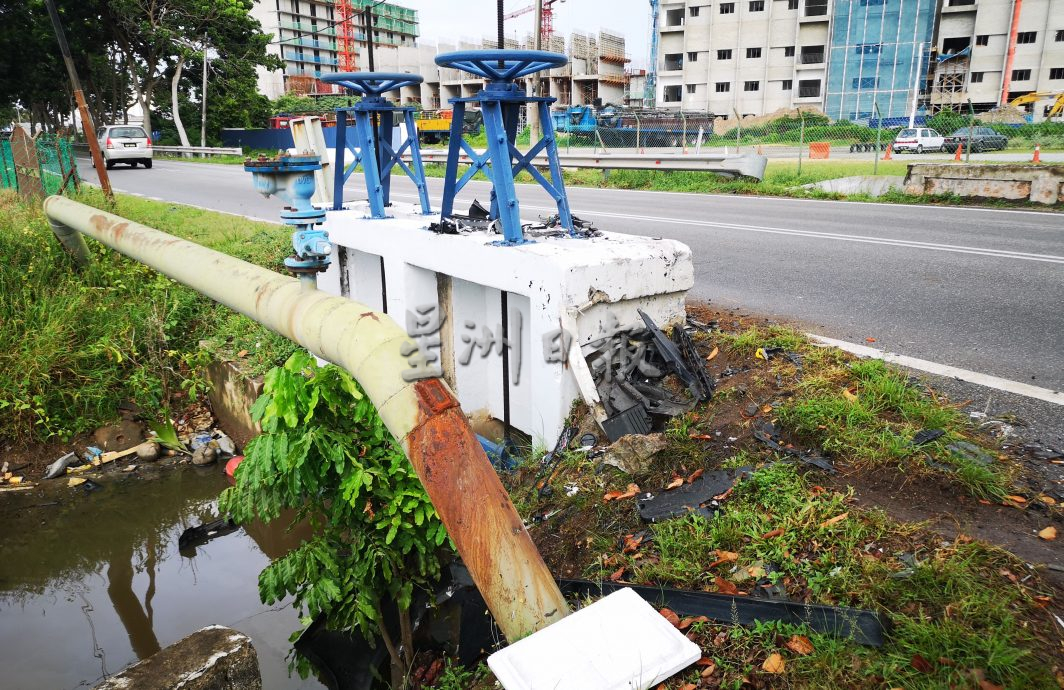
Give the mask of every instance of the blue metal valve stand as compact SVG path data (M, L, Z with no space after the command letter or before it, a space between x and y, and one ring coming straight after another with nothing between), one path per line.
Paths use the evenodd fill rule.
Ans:
M415 123L413 107L397 106L381 95L386 92L423 82L422 76L403 73L361 72L323 74L321 80L328 83L336 83L362 97L353 107L337 109L334 191L333 211L343 209L343 185L361 163L363 169L372 218L387 218L385 209L390 203L390 185L392 168L398 165L417 187L423 214L431 213ZM405 119L406 137L397 150L392 144L396 113ZM354 114L354 146L348 145L347 124L348 113ZM412 165L408 166L401 157L409 149ZM345 156L349 150L353 158L350 164L345 164ZM374 114L378 115L378 125L375 132L372 120Z
M543 51L497 49L448 52L437 56L435 60L439 66L463 70L488 80L483 89L473 97L452 99L453 112L441 215L444 219L452 215L455 196L478 171L485 169L493 184L490 217L501 221L505 246L527 243L521 228L520 211L513 179L525 169L556 201L560 223L571 235L575 235L570 209L565 190L549 106L555 98L527 96L515 80L545 69L563 66L569 61L565 55ZM515 146L520 109L527 103L536 103L544 136L523 155ZM487 150L480 155L461 138L465 103L476 103L480 105L488 143ZM545 150L551 179L547 180L533 165L534 158ZM457 178L458 159L463 150L473 163L461 178Z
M316 227L325 220L326 212L313 206L311 199L315 190L314 171L322 169L319 157L313 154L303 154L293 155L283 154L275 158L262 157L245 161L245 170L252 173L255 189L266 197L277 196L286 206L280 215L284 223L294 227L292 242L294 254L284 260L285 266L302 280L314 282L316 273L326 270L330 262L331 248L327 232Z

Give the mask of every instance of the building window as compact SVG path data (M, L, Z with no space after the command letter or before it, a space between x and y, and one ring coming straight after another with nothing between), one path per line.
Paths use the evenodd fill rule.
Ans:
M781 80L781 90L788 91L792 90L792 80Z
M787 46L783 48L784 53L784 57L793 57L795 54L795 46Z
M852 79L852 89L866 89L875 88L877 83L876 77L862 77Z
M746 48L746 58L760 58L763 50L759 47Z
M664 102L680 102L682 99L681 85L664 86Z
M984 72L971 72L970 77L970 83L982 83L984 76Z
M723 49L721 50L717 50L717 60L728 60L732 59L732 49Z
M818 46L803 46L802 49L800 59L801 64L820 64L824 62L825 54L825 46L820 45Z
M1059 67L1055 68L1050 68L1049 79L1054 80L1059 80L1064 79L1064 67Z
M1030 79L1031 75L1031 69L1017 69L1012 71L1011 80L1014 81L1025 81Z
M764 4L764 0L750 0L748 8L750 12L761 12L765 10Z
M989 42L989 35L976 35L976 46L988 46Z
M730 91L730 82L716 82L715 85L715 93L726 93Z
M1037 32L1033 31L1029 31L1025 32L1019 32L1017 35L1017 44L1032 44L1036 42Z
M975 0L949 0L949 6L953 7L956 6L969 6L975 4Z
M885 4L885 0L860 0L860 6L881 6Z
M719 7L719 13L723 15L724 14L731 14L735 12L735 7L734 2L730 2L726 3L721 3Z
M664 67L665 71L670 71L681 70L683 67L683 53L678 53L674 54L664 54Z
M797 10L799 7L799 0L788 0L787 10Z
M855 47L855 53L860 54L877 54L881 52L882 44L857 44Z
M675 10L670 10L665 13L665 23L666 27L682 27L684 23L684 13L682 9Z
M696 92L696 84L689 84L687 85L686 86L686 92L689 94L695 94Z
M744 91L749 92L759 91L759 81L745 81L744 84Z
M1060 30L1057 30L1055 37L1055 41L1058 42L1064 42L1064 29Z
M799 80L799 98L812 98L820 96L821 84L821 80L818 79L814 80Z
M699 16L700 8L701 7L695 6L689 8L689 14L691 17L695 17Z
M697 62L697 58L698 54L697 52L688 52L687 55L687 60L690 62Z

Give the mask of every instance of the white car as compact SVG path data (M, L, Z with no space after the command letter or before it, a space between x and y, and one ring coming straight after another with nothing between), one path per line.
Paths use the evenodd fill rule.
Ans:
M136 167L137 163L141 163L146 168L152 168L153 154L151 140L140 126L124 125L104 126L98 134L99 144L107 169L112 169L117 162L129 163L131 167Z
M894 153L899 153L903 151L911 151L919 154L928 151L943 151L944 137L935 130L927 128L908 128L900 131L892 144Z

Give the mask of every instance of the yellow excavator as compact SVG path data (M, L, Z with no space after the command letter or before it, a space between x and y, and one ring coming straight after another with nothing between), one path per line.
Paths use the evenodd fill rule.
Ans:
M1045 100L1052 99L1056 99L1047 114L1046 119L1051 121L1054 117L1061 116L1064 112L1064 91L1058 92L1046 92L1031 92L1018 97L1011 101L1010 105L1014 107L1019 107Z

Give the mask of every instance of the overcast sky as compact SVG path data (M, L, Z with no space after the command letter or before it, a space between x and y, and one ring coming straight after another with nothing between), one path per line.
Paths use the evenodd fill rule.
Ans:
M572 30L596 34L601 28L621 33L625 38L627 51L634 67L645 67L647 59L650 13L648 0L564 0L554 4L554 31L566 37ZM395 0L397 4L418 10L422 42L453 41L464 38L479 40L496 35L496 0ZM506 36L522 39L532 31L534 13L530 11L519 17L505 21ZM505 0L505 8L508 13L533 5L535 0Z

